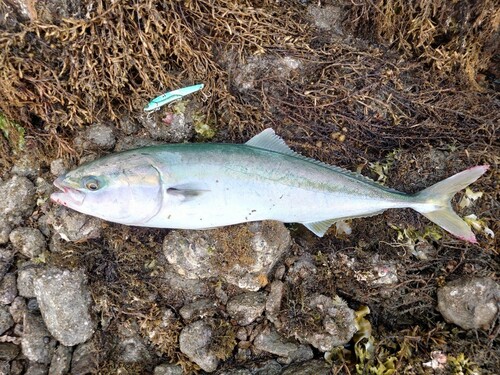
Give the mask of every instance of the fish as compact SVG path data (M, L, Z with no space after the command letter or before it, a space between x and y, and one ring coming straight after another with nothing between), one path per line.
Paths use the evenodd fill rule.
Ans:
M456 193L475 181L488 170L489 165L474 166L437 183L415 194L407 194L384 186L360 174L304 156L292 150L270 127L243 144L197 143L169 144L144 147L112 154L82 165L57 178L53 183L58 190L51 194L51 200L79 212L109 221L126 225L157 228L188 229L206 229L253 221L274 220L286 223L301 223L319 237L323 236L333 223L343 220L377 215L388 209L411 208L460 239L477 244L477 240L469 225L454 212L450 200Z

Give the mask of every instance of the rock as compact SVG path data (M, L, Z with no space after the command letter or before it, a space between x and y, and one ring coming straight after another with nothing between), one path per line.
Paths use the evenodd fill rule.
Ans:
M438 309L446 321L457 325L464 329L480 329L488 330L491 326L497 316L500 299L500 284L489 278L462 278L449 283L445 286L439 289L437 293L438 303Z
M50 220L56 233L64 240L73 242L78 241L83 241L98 238L101 236L101 220L97 218L79 213L61 206L58 206L52 213Z
M39 268L28 262L23 264L18 267L17 288L19 295L26 298L35 298L34 287L34 280L37 276Z
M20 360L15 360L11 362L10 369L10 375L19 375L24 374L25 370L23 365L24 361Z
M126 115L121 117L119 120L120 124L119 126L122 131L127 135L130 135L137 132L139 129L139 124L131 117Z
M0 182L0 190L2 193L0 196L0 217L4 219L6 224L12 225L12 224L16 225L20 223L22 219L32 214L36 202L35 193L35 188L32 182L25 177L13 176L12 178L4 182Z
M154 370L154 375L183 375L183 370L181 366L170 364L161 364L157 366L156 366Z
M272 322L276 325L279 323L278 316L281 309L281 302L283 298L284 294L284 289L285 285L282 281L276 280L271 283L270 292L267 298L265 307L266 313L266 317Z
M46 364L49 364L52 358L56 342L52 338L43 321L42 317L31 313L26 313L24 319L24 329L21 342L22 352L30 361Z
M32 154L23 153L15 159L14 165L11 172L16 175L26 177L34 177L39 174L40 168L40 164L38 159L34 158Z
M0 360L9 362L16 358L17 356L20 352L20 348L19 346L12 343L4 342L0 342Z
M172 295L182 295L187 300L209 296L210 291L207 283L201 280L193 279L188 279L181 276L172 270L168 269L168 264L162 280L164 287L160 288L160 291L164 297L168 299Z
M317 28L326 31L330 31L340 36L343 35L342 24L345 14L342 10L341 6L330 5L322 6L308 5L307 10L308 16L310 17Z
M198 319L206 317L210 317L214 316L217 310L217 304L213 301L209 299L205 298L200 299L188 304L185 304L179 311L180 315L185 321L189 321L194 319Z
M269 361L260 362L256 362L254 361L248 366L251 371L253 375L277 375L281 374L282 368L282 367L277 361L273 360L267 360Z
M118 329L119 333L119 342L116 349L118 360L123 363L138 363L151 361L151 356L139 333L139 327L135 321L131 321L120 325Z
M7 222L6 218L2 217L0 217L0 245L4 245L5 244L9 241L9 237L10 233L12 230L12 226Z
M240 294L230 299L227 305L227 310L230 316L237 321L238 325L244 326L251 323L261 316L265 308L266 298L266 294L259 292L248 292L246 293Z
M71 362L72 353L71 352L71 348L63 345L59 345L55 351L51 361L48 374L51 375L64 375L69 373Z
M10 375L10 366L9 362L0 360L0 374L3 375Z
M17 296L14 300L9 307L9 311L15 323L22 323L22 322L24 318L24 314L28 311L26 303L26 300L22 297Z
M169 121L164 121L159 113L151 115L147 114L143 115L138 118L140 125L146 129L151 138L155 140L160 140L175 143L185 142L193 136L193 121L191 113L191 109L181 108L182 111L176 111L176 113L168 113Z
M93 341L88 341L84 343L77 346L74 351L72 356L71 365L71 375L85 375L97 373L99 367L98 358L98 350L95 345Z
M217 375L252 375L252 373L250 370L243 368L235 368L237 369L233 369L223 370L218 372Z
M272 328L267 327L257 335L254 341L254 345L255 349L271 353L280 357L279 362L284 364L288 364L294 362L299 362L311 359L313 358L313 350L308 346L304 345L288 340L283 337Z
M50 173L54 176L58 177L64 175L68 170L67 166L64 160L62 159L55 159L57 160L53 160L50 164Z
M309 308L314 312L321 317L322 321L321 329L317 330L308 329L300 332L296 332L295 335L301 342L307 342L323 352L329 351L338 346L343 345L350 341L352 337L357 330L355 322L355 312L347 306L345 302L339 298L335 300L324 295L319 294L311 296L308 302Z
M214 372L217 368L219 362L215 354L210 349L212 338L214 332L210 324L205 321L201 320L190 324L183 328L180 334L179 340L180 350L183 353L192 361L196 363L201 369L207 372Z
M321 360L313 360L305 362L298 364L292 365L286 368L281 374L282 375L331 375L331 367L325 362Z
M96 325L90 314L90 309L92 300L87 285L87 280L83 270L71 271L52 267L40 271L35 277L34 282L34 293L38 301L41 313L48 329L54 337L64 345L71 346L87 341L92 335Z
M264 221L206 231L181 231L175 230L168 233L163 244L164 253L168 261L179 274L190 279L203 279L212 277L223 278L229 283L246 290L256 291L267 284L267 276L283 253L288 250L291 241L289 232L282 223L270 221Z
M48 373L48 365L46 364L29 362L28 368L25 374L26 375L47 375Z
M11 267L14 262L15 251L10 246L8 247L0 247L0 280L5 276Z
M0 304L5 305L9 304L13 302L18 293L16 282L16 278L14 273L7 273L0 282Z
M83 137L75 139L75 146L80 147L83 149L100 150L111 150L114 146L116 142L116 139L113 132L113 128L107 125L101 124L94 124L87 127L84 133Z
M8 310L9 309L5 306L0 306L0 336L14 325L14 321Z
M16 250L25 256L29 258L33 258L38 256L42 253L46 246L46 241L44 236L38 229L26 227L18 227L11 232L9 237L12 244Z

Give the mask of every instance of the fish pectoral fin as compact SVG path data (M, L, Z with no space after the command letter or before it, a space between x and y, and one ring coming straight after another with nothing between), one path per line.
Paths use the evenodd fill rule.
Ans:
M315 234L320 237L323 237L324 235L328 230L332 224L333 224L340 219L329 219L329 220L307 223L303 223L303 225Z
M166 189L167 194L180 198L183 201L188 201L200 196L207 192L211 191L205 187L198 184L182 184L180 185L172 186Z

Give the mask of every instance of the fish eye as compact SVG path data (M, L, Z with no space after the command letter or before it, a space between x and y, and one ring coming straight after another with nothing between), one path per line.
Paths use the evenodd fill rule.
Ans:
M100 188L99 181L94 177L89 177L84 180L84 185L87 189L91 191L95 191L99 189Z

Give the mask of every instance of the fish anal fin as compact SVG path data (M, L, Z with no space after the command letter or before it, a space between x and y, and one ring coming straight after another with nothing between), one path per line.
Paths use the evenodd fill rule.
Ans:
M328 230L332 224L333 224L340 219L328 219L330 220L321 221L317 222L303 223L303 225L315 234L320 237L323 237L324 235Z

